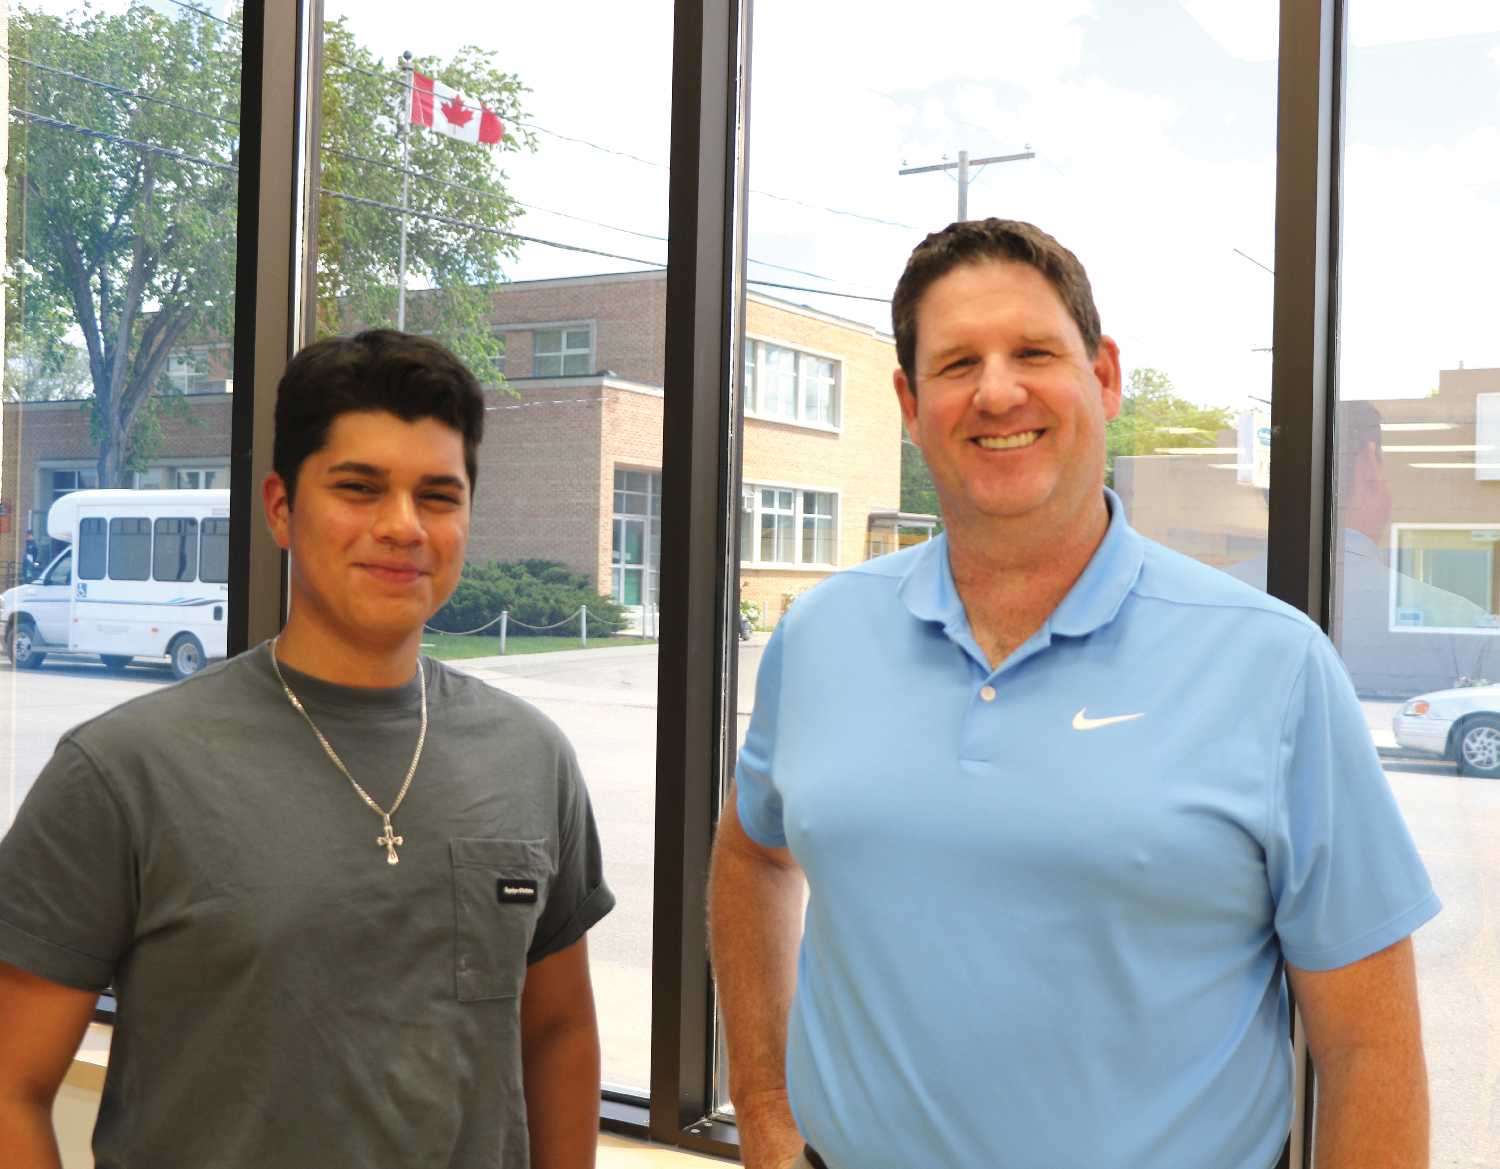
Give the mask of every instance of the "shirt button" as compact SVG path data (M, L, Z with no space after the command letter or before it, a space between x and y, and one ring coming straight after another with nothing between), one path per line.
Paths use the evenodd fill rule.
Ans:
M985 685L980 689L979 694L982 699L986 702L992 702L997 696L997 691L992 685Z

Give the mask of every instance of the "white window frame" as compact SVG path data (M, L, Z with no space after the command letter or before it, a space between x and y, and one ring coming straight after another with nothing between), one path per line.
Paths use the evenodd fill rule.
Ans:
M644 521L643 560L638 564L615 563L611 556L611 594L616 603L626 605L619 595L623 592L623 571L628 568L643 570L642 591L642 604L655 607L659 602L660 572L660 542L662 469L616 464L613 471L612 516L611 540L614 540L614 524L623 521ZM613 504L616 493L645 496L644 512L621 511ZM642 474L647 477L647 490L643 493L619 487L620 476L627 473ZM653 536L653 523L659 531Z
M1474 636L1495 636L1500 633L1500 627L1461 627L1430 625L1412 625L1398 622L1398 592L1402 546L1401 535L1406 532L1427 531L1483 531L1500 530L1500 522L1489 524L1476 522L1460 523L1440 523L1415 522L1392 524L1389 564L1388 609L1388 632L1403 634L1444 634Z
M597 371L597 363L595 355L597 333L593 319L568 322L548 322L527 325L532 337L532 377L570 377L587 376ZM540 333L558 331L561 347L559 351L542 351L539 344ZM556 357L560 359L560 372L556 374L537 374L537 362L540 357ZM585 329L588 335L587 348L570 348L567 343L567 333ZM586 356L586 369L581 372L568 373L566 369L568 357Z
M744 338L745 358L742 369L745 414L749 418L835 433L842 431L843 383L843 358L838 355L788 343L774 338L748 335ZM769 368L766 359L766 347L787 351L795 355L792 379L793 415L767 412L762 408L763 390ZM824 361L832 364L832 383L830 389L832 422L810 418L804 391L809 379L804 373L804 362Z
M742 567L760 569L801 570L836 570L842 562L841 527L842 503L841 491L834 487L747 479L742 485L741 500L741 525L752 525L752 558L741 557L739 562ZM794 559L790 561L768 561L760 559L761 516L765 514L788 514L780 511L764 512L760 493L764 490L789 491L793 493L792 528L792 551ZM832 499L833 539L832 543L833 559L828 562L812 562L802 560L803 521L806 517L803 508L803 492L829 495Z

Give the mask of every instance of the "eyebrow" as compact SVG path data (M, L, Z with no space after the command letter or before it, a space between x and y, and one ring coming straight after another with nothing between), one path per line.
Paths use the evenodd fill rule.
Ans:
M327 468L326 475L354 474L382 481L388 481L390 477L388 470L375 465L352 460L347 460ZM467 482L461 477L445 474L423 476L419 481L421 486L445 486L467 491Z

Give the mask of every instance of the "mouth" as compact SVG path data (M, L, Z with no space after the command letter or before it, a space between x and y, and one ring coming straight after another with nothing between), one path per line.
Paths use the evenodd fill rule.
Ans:
M407 565L393 565L369 563L365 563L358 566L379 580L395 583L410 583L424 575L423 571L413 566Z
M1044 433L1043 429L1025 431L1005 436L987 435L977 436L971 440L985 450L1014 450L1026 448L1036 443Z

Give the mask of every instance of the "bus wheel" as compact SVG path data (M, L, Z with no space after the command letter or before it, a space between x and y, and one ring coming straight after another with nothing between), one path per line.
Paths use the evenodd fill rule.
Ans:
M192 634L183 634L173 644L169 652L170 662L173 674L176 679L184 679L199 671L205 663L204 651L200 641Z
M129 664L133 661L133 657L126 655L100 655L106 670L117 673L124 671Z
M7 631L5 642L7 653L14 667L18 669L35 669L41 665L46 655L35 649L36 631L33 621L28 617L23 616L16 619Z

